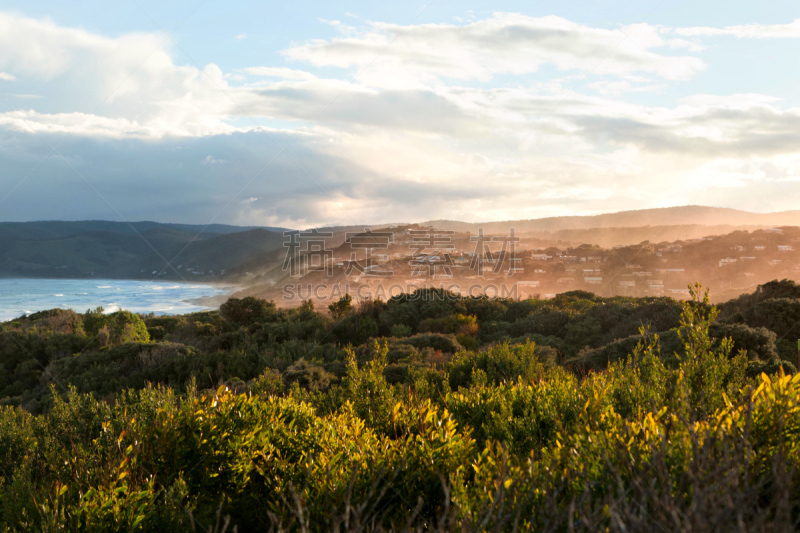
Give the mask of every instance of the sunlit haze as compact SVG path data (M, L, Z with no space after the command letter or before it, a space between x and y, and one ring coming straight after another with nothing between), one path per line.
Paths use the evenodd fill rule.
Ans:
M59 4L11 0L0 10L0 218L7 221L100 219L302 227L448 219L468 221L523 219L695 204L768 212L793 209L800 189L800 74L794 66L800 47L800 9L795 2L770 2L768 10L747 2L622 2L603 0L552 2L494 2L491 9L473 2L320 3L316 2L267 3L198 1Z

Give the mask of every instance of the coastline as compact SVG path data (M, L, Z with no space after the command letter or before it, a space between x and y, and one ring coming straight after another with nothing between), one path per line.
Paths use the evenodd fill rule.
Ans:
M184 302L197 306L217 309L231 297L236 293L242 290L243 286L239 285L222 285L218 288L226 290L224 293L216 294L216 295L186 299Z
M214 283L127 279L26 278L1 278L0 286L0 321L11 320L20 316L54 308L69 309L80 312L102 306L106 312L126 310L138 313L154 313L160 315L180 315L195 312L216 310L232 295L241 289L240 285L233 283Z

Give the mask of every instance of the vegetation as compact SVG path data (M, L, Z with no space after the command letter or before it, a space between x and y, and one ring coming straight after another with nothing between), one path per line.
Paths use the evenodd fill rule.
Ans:
M288 311L256 298L232 299L217 312L165 317L54 310L23 317L0 326L0 527L0 531L287 531L515 531L589 531L698 530L794 530L800 518L800 381L787 348L800 287L782 280L715 309L697 285L690 303L663 298L601 298L580 290L547 301L462 298L431 289L382 301L330 306L336 319L316 312L310 303Z
M0 222L0 274L4 277L34 278L155 279L164 279L198 281L220 281L227 271L226 281L243 279L247 268L259 262L266 264L275 261L283 242L282 228L264 228L229 226L218 224L209 225L165 224L153 222L64 221ZM163 257L173 258L171 264L165 267Z

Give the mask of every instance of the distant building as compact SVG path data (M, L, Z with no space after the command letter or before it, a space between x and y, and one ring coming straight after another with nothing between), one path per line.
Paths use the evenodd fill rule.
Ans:
M736 258L732 258L728 257L719 260L719 267L721 267L735 263L738 261Z

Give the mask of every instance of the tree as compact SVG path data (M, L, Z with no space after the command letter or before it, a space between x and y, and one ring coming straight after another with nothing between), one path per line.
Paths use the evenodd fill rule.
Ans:
M336 302L329 305L328 308L330 311L331 315L334 320L340 320L351 310L352 306L352 298L349 294L345 294Z
M117 312L104 316L101 322L102 326L98 330L97 337L101 345L107 345L114 346L129 343L134 343L141 342L145 343L150 342L150 337L146 326L142 319L138 315L125 310L122 310Z
M220 314L226 321L236 326L246 327L252 324L268 321L276 314L276 307L274 302L264 300L253 297L246 297L242 299L232 298L220 306Z

